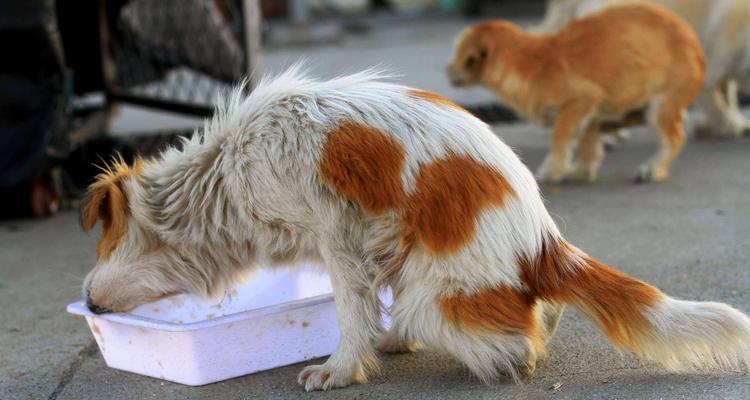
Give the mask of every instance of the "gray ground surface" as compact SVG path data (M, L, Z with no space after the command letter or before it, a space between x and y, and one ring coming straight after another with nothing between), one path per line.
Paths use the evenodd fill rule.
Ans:
M78 298L81 279L94 262L95 234L86 235L80 230L75 213L67 212L43 221L0 221L0 399L135 399L152 398L239 399L243 398L272 399L302 398L321 399L519 399L536 398L573 399L590 398L623 399L750 399L750 377L739 373L676 375L617 353L594 328L577 313L569 309L549 348L550 359L520 386L504 380L491 387L480 385L457 361L429 352L383 357L384 373L371 383L325 393L305 393L296 383L296 375L304 365L295 365L197 388L178 385L106 368L85 323L65 313L65 305ZM724 301L750 313L750 139L737 142L691 142L676 164L671 180L664 184L636 185L630 179L638 164L651 156L654 144L652 135L640 135L606 158L601 181L593 185L544 187L548 206L568 239L594 256L681 298ZM404 74L400 82L442 92L461 102L487 101L493 97L483 90L459 91L448 87L442 72L448 59L453 35L468 22L450 19L423 23L395 23L381 30L334 45L269 51L265 62L272 70L305 54L316 71L325 76L354 70L384 61ZM546 135L539 129L525 124L496 127L496 131L517 149L533 170L546 152ZM150 119L155 124L170 124L153 115L125 113L117 123L126 128Z
M452 359L426 351L407 355L384 356L384 373L370 383L326 393L304 393L294 380L302 365L295 365L197 388L183 386L109 369L92 343L92 337L84 322L64 313L65 304L79 297L79 281L94 261L95 234L85 235L79 228L75 213L69 212L41 221L8 221L0 223L0 303L3 307L0 337L0 399L55 398L59 399L224 398L322 398L331 399L376 398L466 399L483 398L545 398L750 399L750 377L739 373L671 375L655 365L642 365L630 356L620 356L589 323L574 311L568 310L558 333L551 343L549 360L538 369L535 375L519 386L504 380L491 387L482 386ZM691 142L677 163L672 180L663 184L639 185L629 182L636 165L652 152L651 136L638 137L607 157L601 182L593 185L544 187L544 193L550 209L567 237L575 244L599 258L680 298L724 301L750 312L750 203L749 142ZM532 167L538 164L545 150L545 137L537 128L519 125L497 129L522 155ZM563 384L557 392L549 389L557 383Z

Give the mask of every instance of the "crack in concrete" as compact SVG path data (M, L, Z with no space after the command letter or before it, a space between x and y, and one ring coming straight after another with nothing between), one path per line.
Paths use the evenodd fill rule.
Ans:
M96 342L93 338L79 353L77 357L63 374L57 386L47 399L49 400L55 400L69 383L85 361L97 353L98 349Z

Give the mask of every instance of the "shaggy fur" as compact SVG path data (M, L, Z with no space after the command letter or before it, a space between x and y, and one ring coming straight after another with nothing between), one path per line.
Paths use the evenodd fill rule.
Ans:
M737 94L738 87L750 92L750 2L746 0L649 0L649 2L667 7L686 21L695 29L699 36L708 61L707 73L703 90L697 101L705 117L696 126L696 134L700 136L709 136L725 138L738 138L750 132L750 122L742 114L738 105ZM549 0L544 22L536 29L541 32L554 32L572 20L613 5L636 2L638 0Z
M594 181L604 154L599 134L600 126L631 120L634 114L646 114L648 121L661 138L661 146L656 156L638 169L638 180L663 181L668 177L671 164L684 145L683 121L686 110L700 90L704 75L704 63L699 41L688 25L662 7L645 5L615 7L571 23L555 34L541 35L525 32L509 22L495 21L481 23L465 30L457 37L453 61L447 72L455 85L481 84L489 88L505 103L527 118L541 125L554 127L549 154L537 172L537 179L554 182L564 179L583 181ZM572 151L577 145L579 153L577 167L572 168Z
M341 336L339 347L324 364L306 367L298 378L306 390L326 390L364 381L379 368L375 348L387 351L409 351L419 343L455 356L485 382L506 373L515 378L532 371L556 327L565 303L581 309L619 346L647 359L654 359L674 370L716 366L733 369L750 358L750 319L726 304L683 302L669 298L655 288L605 266L564 241L546 209L533 176L513 152L480 121L443 97L380 81L378 73L366 72L327 81L314 81L292 69L273 79L266 79L247 97L240 86L202 131L185 142L181 150L173 148L133 169L119 163L91 187L93 197L83 212L86 228L99 218L103 221L103 239L108 243L83 286L93 310L123 312L152 299L176 293L221 294L237 277L261 265L270 266L322 259L332 279ZM392 330L383 333L377 289L385 284L393 288Z

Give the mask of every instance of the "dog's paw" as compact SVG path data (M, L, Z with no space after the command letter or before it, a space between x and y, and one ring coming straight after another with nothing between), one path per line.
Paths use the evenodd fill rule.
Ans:
M591 168L585 167L579 165L569 174L564 179L569 182L580 183L590 183L595 181L597 177L597 171Z
M515 367L519 378L526 378L531 377L534 373L537 366L537 362L539 357L536 351L531 346L523 361Z
M666 181L669 176L669 172L667 168L661 167L651 164L645 164L639 168L637 172L635 177L635 181L639 183L652 182L661 182Z
M386 353L405 353L414 352L420 349L421 345L415 341L402 340L390 334L386 334L377 341L376 345L376 349L381 352Z
M517 372L519 373L520 377L525 378L531 377L534 373L536 369L536 360L531 361L531 360L524 364L520 365Z
M570 170L571 168L569 163L555 161L549 155L538 168L535 175L537 180L540 182L553 183L558 183L562 181Z
M333 368L327 364L308 366L302 370L298 377L298 383L303 386L307 392L321 390L328 390L345 387L355 383L360 383L355 374L342 371Z

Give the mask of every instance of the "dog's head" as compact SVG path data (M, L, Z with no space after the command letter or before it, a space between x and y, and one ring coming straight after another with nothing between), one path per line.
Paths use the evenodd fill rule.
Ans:
M497 49L501 48L506 37L505 33L517 30L517 28L508 22L502 21L491 21L468 27L458 35L454 45L453 58L447 69L447 74L453 86L469 86L481 83L485 70L499 55Z
M451 83L455 86L465 86L480 84L482 71L488 57L489 48L485 37L484 30L479 26L473 26L466 29L459 34L454 45L453 60L446 70Z
M102 234L97 246L98 261L84 280L83 291L89 308L95 313L116 312L126 312L140 305L172 294L202 292L196 283L201 281L197 271L186 264L176 249L164 242L154 230L135 217L132 208L133 193L138 187L140 178L145 162L138 159L132 167L119 159L103 172L90 187L81 207L81 224L87 232L101 220Z

